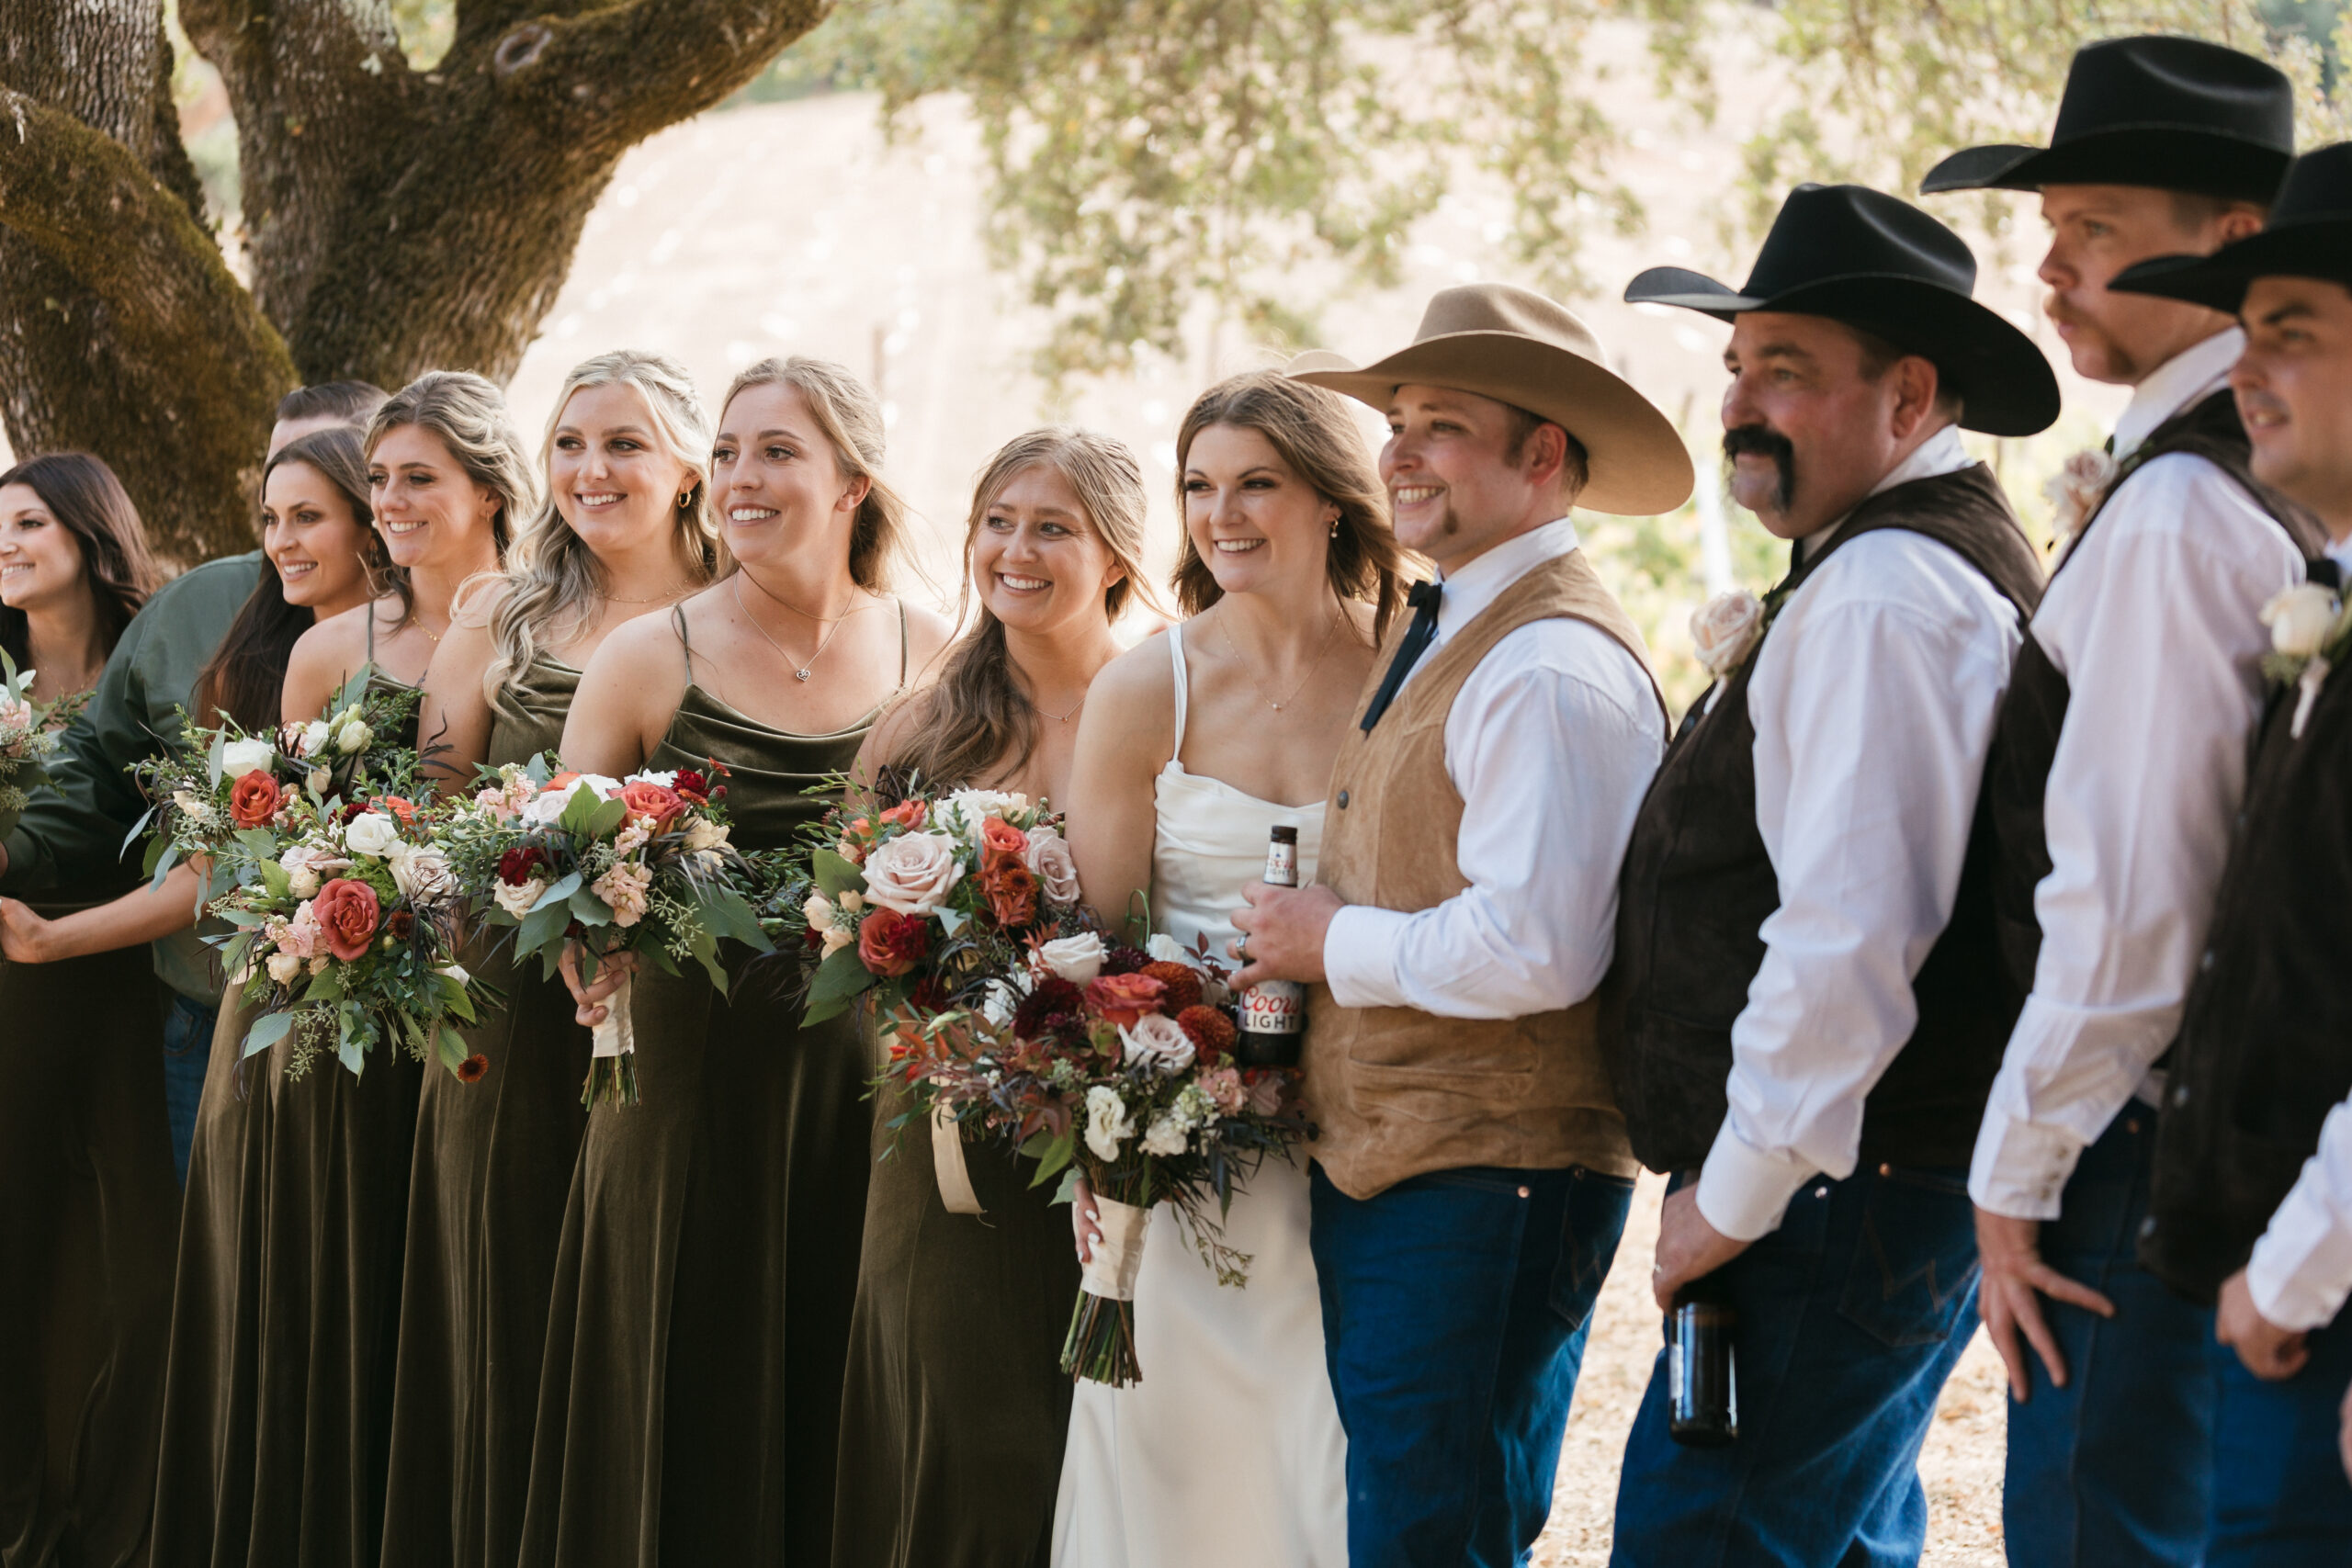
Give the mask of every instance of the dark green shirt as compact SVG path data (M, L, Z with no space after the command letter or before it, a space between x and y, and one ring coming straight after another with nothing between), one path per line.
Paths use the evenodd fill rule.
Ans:
M257 551L199 565L162 587L122 632L86 708L63 735L63 751L50 766L55 787L39 792L6 842L8 864L0 890L17 895L42 893L66 883L104 882L120 874L127 836L147 807L129 768L143 759L162 754L179 739L178 707L188 703L194 684L260 578L265 558ZM209 1007L217 1004L220 992L208 949L193 930L154 943L156 973L171 987Z

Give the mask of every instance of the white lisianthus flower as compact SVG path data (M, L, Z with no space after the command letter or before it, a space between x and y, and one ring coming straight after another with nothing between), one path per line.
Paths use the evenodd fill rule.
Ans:
M1004 817L1028 810L1031 803L1024 794L976 789L953 792L936 810L943 826L958 826L967 835L978 836L987 817Z
M1195 1046L1181 1026L1164 1014L1141 1015L1134 1024L1120 1026L1119 1034L1125 1049L1125 1061L1129 1066L1145 1066L1165 1076L1191 1066L1195 1056Z
M2307 583L2285 590L2272 597L2261 609L2260 621L2270 629L2274 652L2290 659L2312 659L2322 653L2335 626L2340 607L2335 592L2322 584Z
M864 865L866 897L871 902L910 917L930 917L943 905L965 873L956 839L942 832L917 832L892 839L875 849Z
M277 755L276 748L266 739L248 738L228 742L223 748L221 755L222 775L226 778L236 778L254 770L268 771Z
M1135 1134L1134 1123L1122 1099L1113 1088L1099 1084L1090 1088L1086 1098L1087 1125L1084 1136L1090 1150L1102 1161L1115 1161L1119 1156L1121 1144Z
M1144 1153L1159 1157L1170 1157L1182 1155L1187 1147L1189 1128L1171 1111L1156 1120L1143 1136L1140 1146Z
M1092 932L1083 932L1044 943L1037 949L1037 958L1054 976L1082 987L1099 976L1107 953L1100 936Z
M460 964L454 963L442 966L438 973L462 987L469 983L471 975Z
M271 953L266 962L267 971L272 980L282 986L290 986L301 973L303 966L303 958L294 953L281 952Z
M835 908L821 893L812 894L804 903L802 911L808 929L821 933L831 930Z
M1737 670L1762 636L1764 621L1763 604L1753 592L1744 588L1717 595L1691 614L1689 626L1699 660L1713 674L1721 680Z
M688 823L685 835L685 847L690 853L715 851L729 844L730 828L702 817L695 817Z
M374 858L383 858L399 840L398 826L388 815L368 810L360 814L345 826L344 832L345 843L355 853Z
M624 783L642 782L650 784L665 788L674 788L676 778L675 771L636 772L628 775Z
M1022 994L1012 985L1002 979L992 979L986 984L979 1010L983 1019L990 1027L1001 1030L1010 1027Z
M519 920L526 914L547 890L548 885L545 879L534 877L520 885L510 885L501 881L494 886L493 897L502 910Z
M362 720L354 717L341 727L335 739L336 748L341 754L348 756L365 750L373 740L373 730Z
M1155 962L1168 962L1189 963L1192 955L1167 932L1155 932L1148 940L1146 945L1147 957Z

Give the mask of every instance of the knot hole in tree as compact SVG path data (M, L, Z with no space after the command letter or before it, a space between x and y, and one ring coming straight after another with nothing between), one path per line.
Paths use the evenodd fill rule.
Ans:
M495 74L503 80L536 62L552 38L552 30L543 23L532 22L516 28L501 40L494 52L492 63Z

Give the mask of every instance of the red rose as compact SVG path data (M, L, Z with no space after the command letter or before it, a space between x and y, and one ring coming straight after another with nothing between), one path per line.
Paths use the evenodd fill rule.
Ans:
M881 812L880 817L883 821L898 824L910 831L922 830L927 817L927 804L920 797L910 797ZM863 827L865 822L861 818L859 826Z
M1190 965L1175 961L1155 961L1146 964L1138 973L1159 980L1167 987L1167 993L1163 1000L1164 1010L1172 1015L1179 1015L1200 1003L1204 998L1200 974Z
M322 929L331 953L347 963L365 956L378 930L380 906L375 890L363 881L338 877L325 884L312 902L313 917Z
M630 816L650 818L653 831L659 833L687 809L687 802L673 789L642 780L634 780L624 785L621 798Z
M910 972L929 949L926 921L886 908L875 908L860 927L857 948L860 960L868 970L881 976L897 976Z
M233 824L242 829L258 828L271 820L283 804L287 792L270 773L256 768L237 779L231 787L230 811Z
M985 818L982 829L982 852L984 860L992 861L1005 857L1025 863L1028 845L1025 834L996 817Z
M501 882L511 886L523 886L548 864L548 856L542 847L536 845L525 845L510 849L501 856L497 874Z
M475 1054L463 1060L457 1067L456 1074L460 1082L471 1084L485 1076L489 1066L486 1055L481 1054Z
M681 797L693 804L707 804L709 795L709 783L707 778L699 769L683 768L675 772L673 787Z
M1174 1020L1194 1044L1197 1059L1204 1065L1219 1060L1230 1053L1237 1040L1237 1030L1231 1020L1219 1010L1204 1006L1196 1005L1182 1009Z
M1141 974L1102 976L1086 986L1085 999L1088 1005L1108 1022L1122 1026L1131 1025L1146 1014L1160 1011L1160 1000L1166 988L1161 981Z
M978 878L980 889L988 900L991 915L1001 929L1015 930L1029 925L1035 919L1038 890L1035 875L1020 861L998 861L984 867Z

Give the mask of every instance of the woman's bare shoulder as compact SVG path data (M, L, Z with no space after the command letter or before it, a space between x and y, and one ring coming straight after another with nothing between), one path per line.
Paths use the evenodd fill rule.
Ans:
M514 589L514 581L502 571L483 571L467 580L459 587L452 611L452 627L488 632L493 616Z
M956 637L956 624L933 609L900 599L906 620L910 683L922 685L937 677Z
M1109 662L1096 675L1087 693L1085 723L1098 730L1125 739L1148 736L1171 739L1174 705L1172 670L1166 632L1153 634Z

